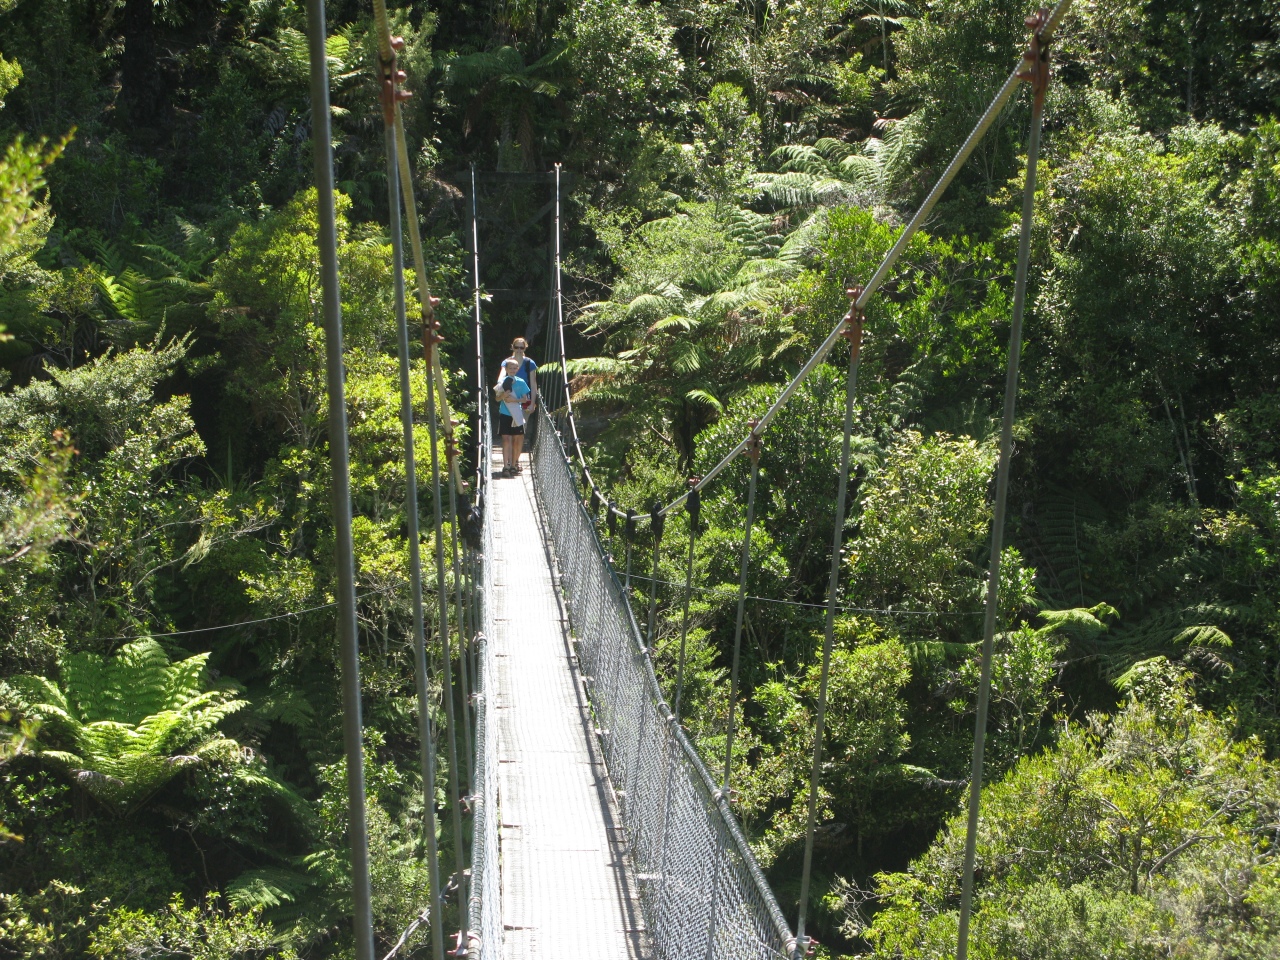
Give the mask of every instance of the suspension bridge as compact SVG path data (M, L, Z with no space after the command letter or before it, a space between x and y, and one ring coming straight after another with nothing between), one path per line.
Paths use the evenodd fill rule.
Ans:
M1015 92L1026 82L1033 95L991 547L956 957L966 958L990 671L1041 123L1049 73L1049 43L1071 0L1029 16L1027 51L872 276L849 288L850 310L723 460L672 502L641 511L616 503L591 475L578 433L566 353L560 269L560 173L556 167L552 380L541 392L529 473L499 480L489 410L493 368L486 361L474 187L471 191L476 395L474 478L464 483L459 446L440 361L439 335L419 231L400 105L405 96L384 0L374 0L386 142L407 481L406 508L424 804L423 849L431 880L431 901L390 952L390 960L420 925L429 924L432 957L660 959L798 958L813 952L806 925L825 719L864 310L955 175ZM843 339L848 347L845 412L800 894L794 931L753 856L732 809L733 756L743 618L759 462L769 425L799 386ZM654 577L666 517L683 508L690 514L689 557L693 556L702 492L740 455L751 461L731 670L726 747L713 775L681 726L685 636L675 677L657 677L651 652L654 600L642 631L629 594L602 543L600 525L622 522L628 541L646 523L654 544ZM365 824L358 644L334 214L323 0L308 0L316 177L319 193L335 523L356 956L374 960L367 832ZM423 589L402 236L410 240L430 386L425 417L430 435L436 597L430 627ZM448 849L441 851L436 795L438 758L444 755Z

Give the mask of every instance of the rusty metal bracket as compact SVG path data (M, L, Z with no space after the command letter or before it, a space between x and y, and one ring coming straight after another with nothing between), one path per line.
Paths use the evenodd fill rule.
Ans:
M851 349L856 352L860 349L865 313L857 304L865 289L863 285L852 285L846 288L845 292L850 301L850 307L843 319L845 325L840 335L849 341Z
M754 465L758 466L760 457L762 452L762 442L761 437L756 434L756 430L759 424L759 420L754 418L749 421L750 433L744 451L752 460Z
M395 124L395 105L412 97L412 93L400 87L408 77L404 72L398 69L397 55L406 45L403 37L391 37L391 58L383 60L379 55L380 86L379 99L382 107L384 123L389 127Z
M1016 75L1020 79L1031 84L1034 98L1042 103L1048 88L1050 76L1050 40L1043 35L1043 31L1048 22L1050 14L1049 9L1042 7L1037 13L1026 18L1025 23L1032 35L1027 49L1022 56L1026 66Z

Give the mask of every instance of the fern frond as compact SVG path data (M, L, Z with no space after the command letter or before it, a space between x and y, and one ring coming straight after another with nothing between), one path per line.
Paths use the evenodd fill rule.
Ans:
M976 644L939 641L922 641L905 642L904 648L913 665L922 669L933 669L951 662L972 656L976 648Z
M687 391L684 396L687 400L701 404L713 410L719 414L723 414L724 408L720 400L708 391L700 388Z
M1174 636L1171 641L1174 646L1228 648L1232 646L1232 641L1228 634L1219 627L1207 624L1197 624L1183 629Z
M230 904L241 911L268 910L297 902L313 885L313 880L304 873L283 868L264 867L246 871L227 884L226 894Z

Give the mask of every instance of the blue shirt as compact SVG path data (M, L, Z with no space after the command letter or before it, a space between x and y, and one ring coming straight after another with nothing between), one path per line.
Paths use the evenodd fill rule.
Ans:
M518 424L523 424L523 412L520 401L529 396L531 391L526 381L518 376L514 376L511 392L517 398L516 402L504 401L504 406L508 415Z
M526 385L531 382L531 375L536 372L537 364L530 358L526 356L523 360L516 374L516 376L525 381Z

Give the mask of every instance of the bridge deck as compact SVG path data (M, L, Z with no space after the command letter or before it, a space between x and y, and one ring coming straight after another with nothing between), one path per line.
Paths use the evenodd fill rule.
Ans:
M491 489L495 544L495 654L498 677L498 737L503 913L506 958L521 960L554 957L561 960L647 960L649 954L634 873L625 852L620 821L595 737L567 630L566 613L553 575L527 459L522 477L506 479L496 476Z

